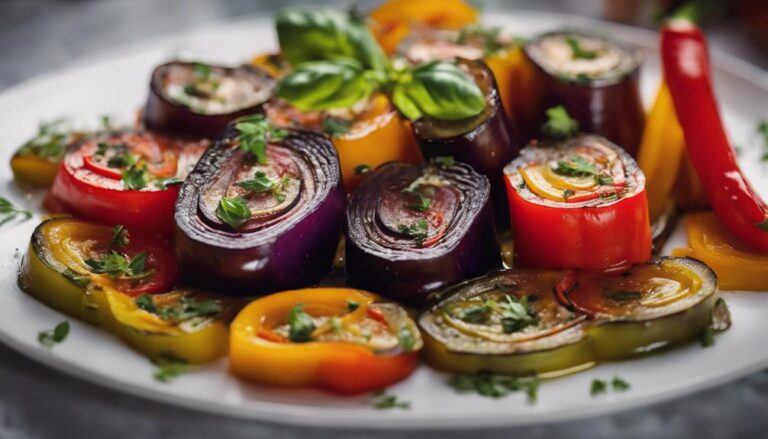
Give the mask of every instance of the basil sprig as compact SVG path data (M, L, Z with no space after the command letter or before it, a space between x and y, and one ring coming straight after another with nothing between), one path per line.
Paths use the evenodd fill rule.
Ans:
M294 65L309 61L344 59L357 60L364 68L382 71L387 69L389 62L384 52L362 20L348 13L330 10L288 9L279 13L276 18L277 34L282 55L289 62Z
M475 116L485 109L486 101L483 93L471 77L451 61L434 61L412 68L405 66L386 74L364 69L355 60L331 60L308 62L298 65L293 72L282 78L278 83L275 91L276 95L303 111L323 111L336 108L346 108L362 100L369 98L372 93L379 90L391 90L392 102L408 119L417 120L424 116L445 120L458 120Z
M283 78L279 81L275 90L275 94L303 111L322 111L337 108L345 108L369 97L376 87L371 74L363 68L359 62L349 59L344 60L308 62L298 65L294 71Z
M407 71L399 77L394 87L392 95L393 102L404 115L413 121L425 115L436 119L449 120L457 120L475 116L484 110L486 103L483 93L471 77L452 62L438 60L419 65L409 72Z
M391 63L362 20L351 14L334 11L315 11L303 9L287 9L276 16L278 38L282 55L294 66L294 71L280 79L274 93L302 111L322 111L348 107L371 96L376 91L388 92L393 103L405 117L415 120L425 116L445 120L457 120L476 116L486 108L485 96L471 76L451 61L437 60L414 67L399 62Z

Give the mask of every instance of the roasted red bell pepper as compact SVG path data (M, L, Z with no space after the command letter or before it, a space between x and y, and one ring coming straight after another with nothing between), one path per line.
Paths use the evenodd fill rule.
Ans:
M721 120L712 84L710 64L706 40L700 29L688 18L676 17L666 23L662 29L661 47L664 72L673 100L677 116L683 130L690 158L716 214L723 224L747 245L764 252L768 251L768 206L753 189L739 167Z
M54 212L63 211L80 217L109 225L122 224L129 228L151 233L171 234L173 230L173 212L180 184L204 151L208 141L180 141L142 131L125 131L99 134L88 138L68 151L61 163L50 194L46 201L46 207Z
M524 268L557 269L620 270L634 264L645 262L651 257L651 237L644 177L634 161L627 153L604 138L592 135L580 135L561 142L545 142L523 148L519 157L505 168L507 189L514 240L514 266Z

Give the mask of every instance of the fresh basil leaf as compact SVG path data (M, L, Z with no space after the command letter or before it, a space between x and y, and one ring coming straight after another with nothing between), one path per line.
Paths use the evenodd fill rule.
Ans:
M277 34L282 55L290 63L296 65L307 61L332 60L344 58L358 61L365 68L377 70L386 70L389 64L388 59L364 22L350 14L338 11L301 9L288 9L279 13L276 18Z
M358 62L347 60L325 61L308 62L298 65L293 72L282 78L277 84L275 91L276 95L303 111L322 111L337 108L345 108L369 97L374 90L375 86L364 73L362 66Z
M472 78L464 71L452 62L438 60L421 65L412 70L410 75L403 75L394 88L393 93L393 102L404 115L413 121L420 118L422 114L436 119L449 120L460 120L478 115L485 109L486 103L484 94Z

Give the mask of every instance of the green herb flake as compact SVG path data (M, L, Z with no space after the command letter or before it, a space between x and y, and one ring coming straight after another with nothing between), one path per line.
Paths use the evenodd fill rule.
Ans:
M440 166L445 167L450 167L455 165L456 161L454 157L452 156L439 156L434 159L435 163L436 161Z
M590 395L595 396L607 393L607 385L606 381L598 379L593 379L590 386Z
M70 331L70 323L65 320L56 325L53 330L44 331L38 332L38 342L45 347L50 349L55 345L64 341L67 337Z
M239 133L238 140L242 150L251 154L256 158L259 164L264 165L267 163L266 145L270 142L278 142L284 140L288 134L286 130L275 128L265 116L261 115L251 115L236 120L235 127Z
M165 353L152 360L153 363L156 367L153 376L156 380L163 383L167 383L190 370L190 366L188 361L170 353Z
M340 136L348 133L353 125L353 121L339 118L335 117L324 117L322 120L322 129L324 133L330 136Z
M110 277L123 279L140 280L145 278L151 275L154 271L145 269L146 253L142 252L131 258L113 251L99 259L86 259L85 262L95 274L105 274Z
M414 336L413 330L409 325L405 325L400 328L398 332L398 336L399 344L403 351L404 352L411 352L415 346L416 340Z
M120 248L124 247L129 244L130 240L129 234L127 230L124 225L116 225L112 230L111 246L114 247Z
M82 288L87 286L90 284L90 280L88 276L81 275L68 268L61 273L66 279L67 279L73 283L77 286Z
M579 122L571 117L564 106L560 105L546 110L547 121L542 125L541 129L544 135L554 139L564 139L572 136L578 132L579 126Z
M631 386L627 381L620 377L616 376L615 375L611 382L611 386L614 391L621 392L629 390Z
M184 296L176 303L162 307L156 309L155 313L162 319L168 321L178 323L197 318L203 318L212 317L220 313L223 309L221 303L217 300L212 299L202 300L196 300L190 297Z
M135 298L135 303L138 308L143 310L147 312L156 314L158 310L156 306L152 297L146 294L143 294Z
M210 66L206 64L200 63L195 63L193 67L195 74L199 79L204 81L209 79L212 70Z
M354 174L356 175L360 175L368 173L372 170L370 166L366 164L362 164L357 166L354 168Z
M564 38L566 43L570 47L572 54L572 58L576 59L592 60L598 57L598 52L584 49L578 40L572 36L568 36Z
M418 199L418 201L414 203L409 204L408 207L413 210L420 212L424 212L429 209L432 203L432 198L424 196L420 193L415 193Z
M428 228L428 224L425 218L421 218L414 224L406 225L402 224L398 226L398 231L403 234L406 235L415 242L418 247L422 247L423 243L427 236Z
M288 314L289 336L289 340L293 342L310 342L312 333L316 328L312 317L303 310L303 304L299 303L294 306Z
M265 173L261 171L257 171L253 179L242 181L236 184L241 187L249 191L257 193L267 192L272 190L277 183L276 181L268 177Z
M523 391L526 393L529 403L536 403L538 396L538 390L540 385L540 381L537 376L523 377L517 377L502 375L498 375L483 371L477 374L467 374L455 375L448 380L448 384L458 393L475 393L482 396L493 398L500 398L505 397L514 392Z
M410 408L410 402L398 400L397 396L389 394L387 394L383 389L374 393L371 403L374 408L379 410L398 409L405 410Z
M360 305L357 301L350 299L348 299L347 302L347 310L350 312L352 312L358 309Z
M238 196L239 197L226 198L222 198L216 211L217 217L223 222L235 229L251 218L251 211L247 204L246 200Z
M145 165L140 166L132 165L122 173L122 179L125 189L130 190L140 190L146 187L149 180L149 176Z
M16 206L10 201L4 197L0 197L0 226L5 224L15 219L20 216L24 217L24 220L28 220L32 217L32 213L26 209L22 209Z
M537 314L530 305L528 295L518 299L515 295L506 295L504 301L498 304L496 308L501 314L501 321L503 331L508 334L521 331L530 326L536 325L539 319Z
M575 195L575 193L574 191L569 189L565 189L562 194L562 198L566 201L571 197Z
M488 300L480 304L475 304L454 309L452 313L453 316L467 323L476 324L483 323L487 321L492 313L497 307L497 303L489 298Z

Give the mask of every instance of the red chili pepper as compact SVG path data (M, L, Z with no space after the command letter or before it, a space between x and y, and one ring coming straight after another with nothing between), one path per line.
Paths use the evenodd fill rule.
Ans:
M661 45L664 74L672 96L678 119L682 127L691 160L716 214L729 230L746 244L758 250L768 252L768 205L756 194L739 167L721 120L711 78L711 70L706 40L702 32L691 20L678 18L670 21L662 28Z

